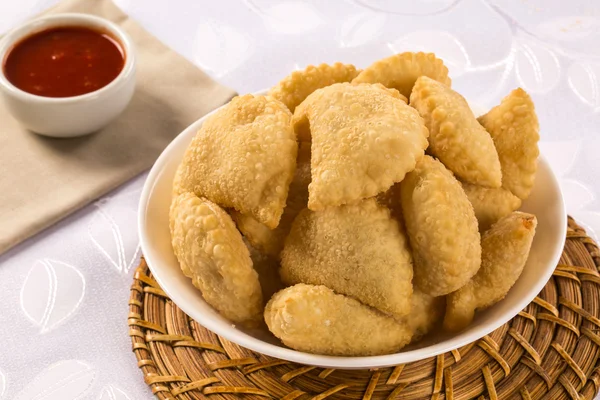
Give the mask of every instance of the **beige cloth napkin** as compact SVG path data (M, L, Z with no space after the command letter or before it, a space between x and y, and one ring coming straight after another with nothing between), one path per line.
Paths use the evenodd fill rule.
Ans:
M79 12L94 14L110 20L122 27L131 37L136 47L137 65L137 86L133 99L123 114L101 131L89 136L71 139L58 139L46 138L27 131L20 126L0 102L0 254L133 177L151 166L160 153L174 137L195 120L230 99L235 93L211 80L208 76L184 58L168 48L120 11L110 0L66 0L45 13Z

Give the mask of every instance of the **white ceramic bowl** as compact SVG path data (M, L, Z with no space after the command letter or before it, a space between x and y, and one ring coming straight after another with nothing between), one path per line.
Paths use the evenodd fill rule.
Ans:
M3 63L8 53L16 43L33 34L53 27L70 26L87 27L108 33L120 43L125 54L125 64L119 75L107 85L93 92L77 96L57 98L39 96L21 90L8 81L2 70L0 74L0 92L9 111L24 127L39 134L56 137L69 137L85 135L101 129L122 112L131 100L135 85L135 57L133 45L129 37L121 28L109 21L92 15L71 13L67 13L44 17L30 21L6 34L0 41L0 61Z
M523 203L522 210L535 214L538 219L537 231L528 261L520 278L505 299L477 315L471 326L456 334L440 333L429 335L426 339L395 354L365 357L340 357L317 355L293 350L285 347L268 332L244 330L222 317L205 301L200 293L182 273L171 246L168 218L173 176L186 148L205 120L205 116L188 127L167 147L155 163L148 176L141 195L138 221L142 251L151 271L162 288L181 309L208 329L229 340L254 351L278 358L300 363L330 368L359 369L391 366L428 358L460 347L483 337L511 319L535 298L550 278L561 254L565 241L567 221L566 212L557 180L544 157L540 157L535 186L529 199Z

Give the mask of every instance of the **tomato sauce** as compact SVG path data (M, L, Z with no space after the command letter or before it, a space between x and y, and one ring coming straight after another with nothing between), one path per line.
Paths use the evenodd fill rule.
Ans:
M107 34L84 27L57 27L33 34L15 45L5 58L3 65L4 76L17 88L32 94L47 97L68 97L90 93L107 85L117 77L123 68L125 60L125 55L119 43Z

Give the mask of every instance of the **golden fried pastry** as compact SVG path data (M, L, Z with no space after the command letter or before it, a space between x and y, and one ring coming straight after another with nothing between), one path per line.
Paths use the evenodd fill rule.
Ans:
M394 353L410 342L412 335L410 328L352 298L337 294L327 287L298 284L276 293L265 307L264 317L269 330L285 344L294 349L319 354L343 356L364 356Z
M176 171L173 179L172 188L172 196L173 198L181 194L183 191L181 187L181 178L183 171L183 163L180 163Z
M501 167L497 151L490 136L482 126L478 123L465 99L459 94L445 85L424 76L417 80L410 98L410 105L417 109L424 119L430 135L428 152L437 158L461 180L469 183L496 188L501 186L502 176Z
M261 251L273 257L279 258L284 242L291 228L292 222L300 211L307 207L308 197L308 186L311 180L310 171L310 143L303 142L299 144L297 163L297 167L292 181L289 188L287 203L277 228L271 230L266 225L262 224L249 215L245 215L233 210L231 214L239 229L247 240L255 247Z
M401 322L407 324L413 334L411 342L415 342L431 331L431 330L440 320L444 314L445 308L445 297L433 297L426 294L417 289L414 289L411 301L411 310L410 314L402 319Z
M480 234L488 229L491 225L512 212L518 209L521 205L521 199L514 195L509 190L502 188L488 188L476 185L466 183L462 183L463 188L474 209L475 215L478 221Z
M435 57L435 54L419 52L417 53L409 52L405 52L388 57L377 61L361 72L357 76L351 83L380 83L389 88L397 89L400 93L408 98L411 94L415 81L421 76L427 76L441 83L450 87L451 81L448 75L448 70L441 60Z
M481 260L481 247L477 221L472 207L460 184L443 164L429 156L425 156L417 165L415 170L409 173L401 183L401 200L403 215L414 257L414 276L413 285L424 293L433 296L441 296L454 291L465 285L478 270Z
M514 212L496 223L487 231L483 234L481 242L482 250L482 258L481 267L475 276L463 287L447 296L447 307L444 322L444 328L450 331L458 331L470 324L474 317L475 310L484 309L503 299L519 277L527 260L537 225L537 221L535 215L519 212Z
M295 110L292 121L297 138L300 142L311 142L311 136L310 125L308 117L308 109L314 104L324 100L322 99L331 95L326 91L319 91L312 96L310 101L306 101L300 104ZM401 101L405 104L408 104L408 99L397 91L396 89L387 88L380 84L373 84L372 86L380 91L380 94L389 95Z
M270 89L268 95L280 101L286 105L291 112L307 97L316 90L336 83L349 82L356 77L359 72L353 65L336 62L332 66L324 63L317 66L310 65L301 71L295 71L280 81L277 85Z
M311 172L312 180L309 186L309 210L320 210L330 206L337 206L373 196L390 188L394 183L402 180L407 172L413 169L417 161L422 157L427 146L427 132L422 119L415 110L405 104L389 90L380 85L361 84L357 86L342 82L316 91L307 98L296 111L293 119L295 126L304 118L308 119L312 138L311 157Z
M238 97L209 116L189 146L173 178L170 223L173 249L183 272L202 293L208 304L233 322L256 328L262 312L269 330L285 344L300 351L339 356L366 356L392 353L438 329L460 330L472 321L475 312L501 300L518 279L527 260L537 223L535 216L515 211L532 190L538 157L539 126L532 101L522 88L513 91L498 105L477 120L464 97L452 90L447 67L434 54L406 52L382 59L362 71L347 63L323 64L289 74L263 96L246 95Z
M409 314L412 289L412 260L407 241L387 208L380 206L372 197L353 205L328 208L322 211L303 210L296 218L281 254L282 262L281 274L283 282L289 285L300 283L326 286L338 293L350 296L385 313L401 316Z
M243 235L246 240L254 247L261 252L277 258L282 247L285 236L281 239L279 234L282 227L283 214L277 229L270 229L265 225L259 222L251 216L237 212L237 211L232 209L228 212L236 224L237 228Z
M316 116L315 112L310 112L314 105L329 101L332 95L331 91L335 91L339 93L343 92L347 87L352 85L347 84L343 85L333 85L336 89L322 90L317 90L309 96L310 100L303 102L295 109L292 120L293 126L299 141L304 142L311 142L311 129L309 119L309 114ZM395 99L402 101L404 104L408 104L408 99L395 89L386 87L378 83L369 85L365 84L359 84L355 86L369 87L370 91L375 91L379 95L390 96ZM321 107L321 111L327 111L326 107Z
M223 207L234 208L240 212L249 215L270 228L275 228L278 224L285 205L289 186L294 174L297 151L297 145L291 122L291 115L288 109L279 101L263 96L244 95L233 99L230 103L208 117L188 148L184 157L181 178L181 188L207 198Z
M173 249L183 272L202 293L205 300L225 317L235 322L259 321L262 310L262 295L257 273L253 268L249 253L238 230L228 214L217 205L190 192L186 192L174 198L170 211L170 226Z
M500 104L492 109L486 114L480 117L479 121L491 135L498 153L502 171L502 186L524 201L528 197L533 187L539 153L538 144L539 138L539 125L533 102L528 94L523 89L518 88L505 97Z

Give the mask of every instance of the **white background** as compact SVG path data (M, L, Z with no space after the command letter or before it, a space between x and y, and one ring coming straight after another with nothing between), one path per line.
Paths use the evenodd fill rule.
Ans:
M221 82L243 94L271 86L291 71L313 63L343 61L364 67L374 60L405 50L435 51L449 65L454 88L474 102L490 108L514 87L521 86L533 96L541 123L542 149L559 177L569 212L590 231L600 232L600 58L600 2L575 0L349 0L329 1L307 0L137 0L119 0L116 4L156 36ZM144 177L140 177L0 257L0 399L142 399L151 397L132 354L126 324L129 287L139 254L136 221L137 202ZM55 2L44 0L0 0L0 33Z

